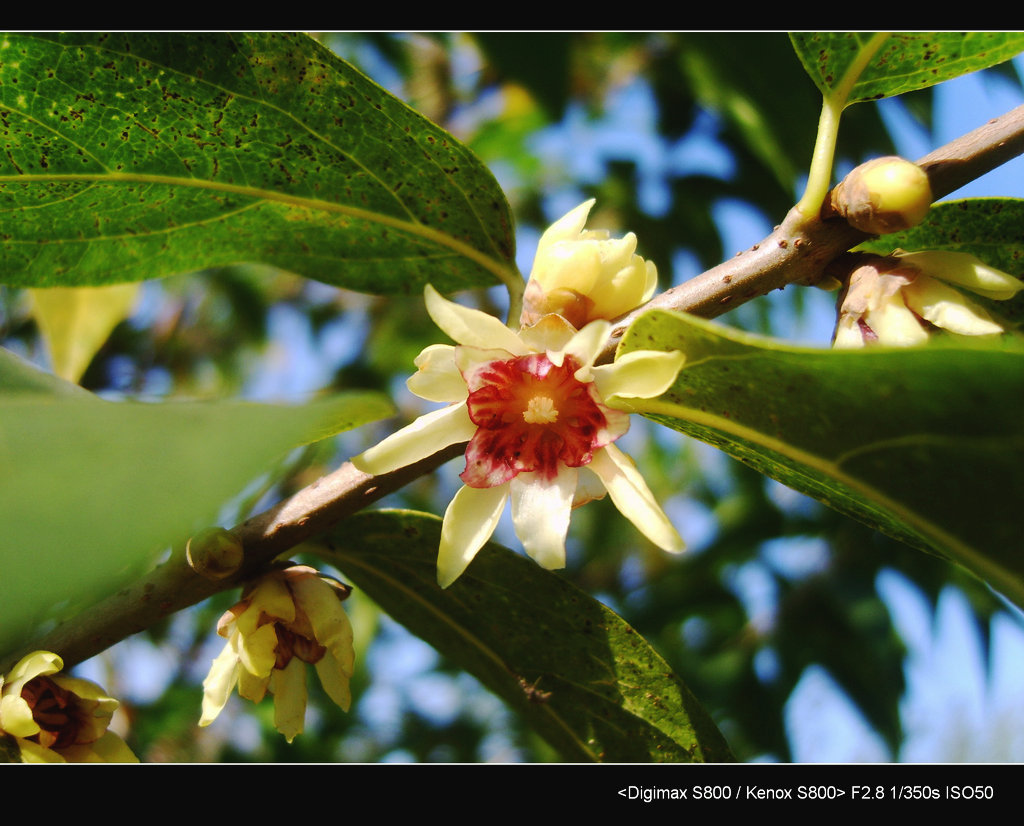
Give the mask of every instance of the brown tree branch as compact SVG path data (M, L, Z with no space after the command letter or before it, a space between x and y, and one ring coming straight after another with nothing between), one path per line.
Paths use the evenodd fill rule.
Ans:
M68 667L97 654L122 639L220 591L233 588L266 569L276 557L321 534L346 517L463 453L464 445L454 445L410 467L374 478L358 471L348 463L269 510L251 518L231 531L244 547L245 563L232 577L213 581L197 575L188 565L180 548L168 561L141 580L78 615L0 662L2 674L23 654L40 648L60 654ZM657 308L688 312L711 319L747 301L793 283L812 284L820 279L828 264L868 237L839 219L806 221L793 211L773 233L751 249L693 279L662 294L617 322L601 360L612 360L615 347L630 323L646 310ZM935 198L942 197L1024 151L1024 105L933 152L917 162L928 173Z

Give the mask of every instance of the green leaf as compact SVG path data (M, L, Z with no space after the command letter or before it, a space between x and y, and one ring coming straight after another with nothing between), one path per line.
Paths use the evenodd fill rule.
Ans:
M94 357L117 325L129 315L138 293L138 283L129 283L98 287L56 288L31 290L33 313L50 352L54 373L61 378L77 383Z
M1024 562L1020 503L1024 494L1024 423L1018 411L1024 394L1024 343L1008 337L994 342L936 342L926 348L843 351L804 349L737 332L675 312L652 312L640 317L627 333L619 353L639 349L682 350L688 359L674 386L658 400L637 400L633 408L660 422L716 446L758 470L912 546L953 559L1024 606Z
M0 388L20 387L24 391L0 394L0 604L0 652L19 644L36 625L63 617L108 594L151 565L165 548L214 523L223 504L295 446L384 416L391 412L388 403L374 394L347 394L295 408L237 402L148 404L104 401L71 385L65 395L49 391L42 380L33 386L24 377L28 368L9 357L0 360Z
M1024 200L1011 198L968 198L934 205L922 223L908 230L886 235L861 244L857 249L887 256L899 248L906 251L939 250L969 253L990 266L1020 278L1024 275ZM1024 292L1007 301L995 301L967 292L969 299L983 305L989 312L1016 327L1024 326Z
M0 155L0 206L7 218L0 232L0 277L5 283L27 286L80 286L139 280L243 261L266 263L336 285L371 292L417 292L428 281L444 291L489 284L515 270L512 222L506 200L492 175L468 149L304 34L36 34L9 33L0 37L0 125L6 150Z
M732 760L729 750L714 724L662 658L617 615L553 573L500 546L488 544L456 583L444 591L436 584L436 561L442 521L437 517L408 511L363 512L342 523L328 538L330 550L320 553L397 620L484 683L513 707L568 760L626 762L669 761L703 762Z
M803 32L789 34L795 49L808 74L827 100L839 95L847 95L843 105L897 95L931 86L961 75L1002 63L1024 51L1024 34L1008 32L891 33L868 60L851 86L847 88L851 69L855 72L877 34L872 32Z

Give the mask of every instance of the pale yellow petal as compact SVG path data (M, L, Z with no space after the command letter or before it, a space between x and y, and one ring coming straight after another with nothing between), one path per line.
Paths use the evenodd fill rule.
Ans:
M443 521L437 571L438 583L443 588L447 588L461 575L483 545L489 540L497 525L509 494L508 483L494 487L481 489L464 486L457 493L447 508Z
M250 674L246 669L240 667L238 677L238 692L240 697L258 703L262 701L268 688L273 670L268 674L263 676Z
M877 307L865 315L864 321L876 335L878 344L901 347L922 344L928 340L928 333L919 320L906 306L901 292L880 300Z
M285 582L277 576L265 576L258 581L248 597L250 606L237 620L237 628L244 635L254 633L261 620L261 615L290 623L295 617L295 608L292 594Z
M616 399L640 398L644 399L658 397L673 385L685 360L684 354L680 352L633 351L617 358L614 363L591 368L599 393L607 405L614 407Z
M271 623L259 627L253 632L249 634L241 634L238 643L238 658L245 670L256 677L266 677L274 667L276 660L276 652L278 641L275 624Z
M837 323L833 344L833 348L842 349L863 348L865 343L863 333L858 322L859 316L849 315L842 315Z
M236 651L229 642L223 649L216 659L203 683L204 693L202 704L202 714L199 725L204 727L209 725L219 714L226 704L234 687L238 680L240 665Z
M561 241L578 239L583 230L591 210L596 203L596 199L589 199L566 214L549 226L542 235L538 245L538 257L551 245Z
M275 669L270 679L270 689L274 696L274 726L291 743L294 738L303 731L307 697L306 688L305 664L297 658L293 658L284 669Z
M139 763L138 757L128 748L126 743L116 734L108 731L95 741L87 744L81 744L61 749L61 754L68 763Z
M374 447L352 459L353 466L366 473L377 475L413 464L448 446L469 440L477 429L470 419L465 401L421 416L409 425L388 437Z
M520 473L509 483L512 517L516 533L528 555L546 569L559 569L565 567L565 544L577 480L577 469L561 465L555 479L549 481L544 479L536 472Z
M454 356L455 348L449 345L433 345L423 350L414 361L418 371L407 380L407 387L414 394L429 401L444 402L456 402L464 400L468 393L465 382L455 364Z
M517 335L496 318L481 311L465 307L445 299L431 286L425 287L425 300L428 313L440 329L455 341L460 344L483 348L497 348L506 350L516 355L525 355L527 351Z
M294 580L291 586L298 602L309 620L312 627L316 641L328 649L335 660L342 666L346 674L351 675L354 665L353 631L336 590L317 576Z
M945 285L933 278L921 277L903 290L905 303L917 314L939 327L961 335L993 335L1003 332L1003 328L992 320L988 313L980 306L953 288Z
M519 335L524 344L531 350L535 352L561 351L578 331L562 316L555 314L547 314L534 324L520 330Z
M588 324L575 335L565 346L561 351L548 351L548 357L555 366L561 366L565 356L572 356L581 367L575 372L575 377L578 381L587 382L591 380L590 372L597 356L603 348L608 336L611 326L606 320L596 320Z
M23 763L65 763L67 762L63 756L54 750L46 748L30 740L19 739L17 742L20 749L21 758Z
M321 685L330 699L344 711L348 711L351 703L350 678L352 671L351 665L342 665L329 651L315 666Z
M38 676L48 676L59 672L63 666L63 661L57 654L45 651L35 651L21 659L7 675L0 697L0 729L18 738L28 737L40 733L40 728L34 719L32 710L21 695L25 684Z
M612 444L596 452L592 461L588 466L601 480L618 510L655 544L667 551L678 552L684 550L685 544L655 499L648 486L630 458Z
M903 253L898 256L901 261L912 264L927 275L964 287L980 295L997 300L1005 300L1011 298L1024 288L1024 282L1009 274L989 266L970 254L950 251L921 251L919 252Z

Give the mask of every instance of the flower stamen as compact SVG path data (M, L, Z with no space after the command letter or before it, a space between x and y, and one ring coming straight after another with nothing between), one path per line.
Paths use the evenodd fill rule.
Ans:
M558 418L559 413L550 397L544 396L538 396L531 399L528 404L527 408L523 413L523 418L527 423L534 424L545 424L555 422Z

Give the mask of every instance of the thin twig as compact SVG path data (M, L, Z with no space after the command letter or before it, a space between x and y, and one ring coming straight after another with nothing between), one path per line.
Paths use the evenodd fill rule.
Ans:
M68 667L97 654L122 639L216 593L235 587L260 572L279 555L322 533L345 518L464 452L464 445L454 445L410 467L376 477L361 473L348 463L269 510L232 529L245 548L245 564L233 577L215 581L204 579L189 569L182 551L141 580L78 615L0 662L2 674L23 654L38 648L59 653ZM794 283L812 284L819 280L829 263L869 236L836 219L809 221L792 211L780 227L759 244L703 274L664 293L616 323L612 339L601 358L609 361L622 334L637 316L652 308L686 311L709 319L750 300ZM918 160L928 174L936 199L946 195L1024 151L1024 109L1023 105Z

